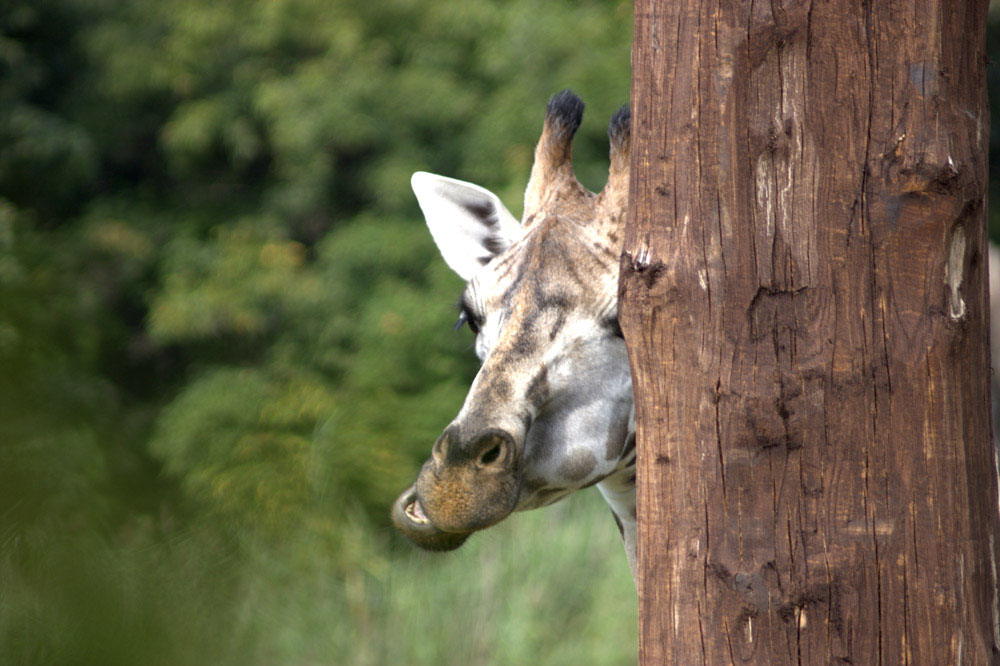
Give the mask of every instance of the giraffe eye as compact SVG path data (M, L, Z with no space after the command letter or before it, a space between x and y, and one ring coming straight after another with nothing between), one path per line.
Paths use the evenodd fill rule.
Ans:
M457 331L465 324L467 324L472 332L478 335L480 328L476 318L471 314L467 308L463 307L453 328Z

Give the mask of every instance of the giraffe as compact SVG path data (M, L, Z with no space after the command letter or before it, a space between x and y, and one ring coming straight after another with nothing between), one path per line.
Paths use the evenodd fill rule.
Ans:
M391 514L396 527L415 544L428 550L451 550L460 546L470 534L500 522L512 512L549 505L579 489L596 485L609 505L621 534L634 578L636 548L634 403L626 349L617 317L617 281L628 193L630 113L627 104L614 114L609 124L610 164L608 181L600 194L589 192L576 180L571 164L572 139L582 120L583 101L567 89L550 98L525 195L523 220L519 223L495 194L474 184L423 172L413 174L412 186L431 233L446 263L467 282L460 300L461 313L456 328L466 323L475 335L475 351L483 363L458 414L437 439L415 482L397 498Z

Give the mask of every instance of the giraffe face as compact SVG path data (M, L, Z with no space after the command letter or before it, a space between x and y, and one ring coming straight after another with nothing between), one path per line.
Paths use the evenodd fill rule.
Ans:
M551 153L559 148L546 143L546 133L557 134L563 121L561 141L568 144L572 119L561 118L551 102L526 198L524 223L519 225L495 195L474 185L428 174L416 173L412 183L432 233L447 263L468 282L461 296L462 317L476 336L475 349L483 363L457 416L437 440L415 483L396 500L392 516L397 527L417 545L437 551L458 548L472 532L491 526L515 511L551 504L577 489L595 484L619 469L630 452L626 444L633 423L631 383L625 347L617 321L617 281L622 211L618 189L593 195L571 178L548 177L548 182L534 182L540 167L552 169Z
M595 247L576 225L556 216L536 221L525 235L473 276L462 294L463 315L476 333L475 348L483 363L459 414L438 439L414 486L399 499L396 524L418 544L437 549L460 545L467 533L493 525L514 510L540 507L603 479L617 468L631 423L632 393L625 346L617 327L616 298L617 256L603 247Z

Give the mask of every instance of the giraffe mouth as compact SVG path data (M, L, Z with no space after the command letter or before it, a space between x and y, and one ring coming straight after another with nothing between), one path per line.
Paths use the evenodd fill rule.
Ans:
M446 551L455 549L462 545L471 533L460 533L443 531L435 526L427 516L419 499L414 485L405 491L395 502L392 512L392 520L399 531L417 546L426 550L437 551Z
M413 501L406 505L404 510L406 517L410 519L413 523L420 525L429 525L430 521L424 512L418 498L414 496Z

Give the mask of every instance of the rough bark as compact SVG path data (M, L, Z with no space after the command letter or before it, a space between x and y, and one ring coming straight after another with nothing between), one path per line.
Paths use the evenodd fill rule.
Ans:
M989 121L985 95L984 31L987 2L732 2L681 0L636 0L630 217L622 263L620 313L632 363L638 420L640 658L642 664L1000 664L1000 618L996 555L1000 552L995 461L990 442L985 201Z

